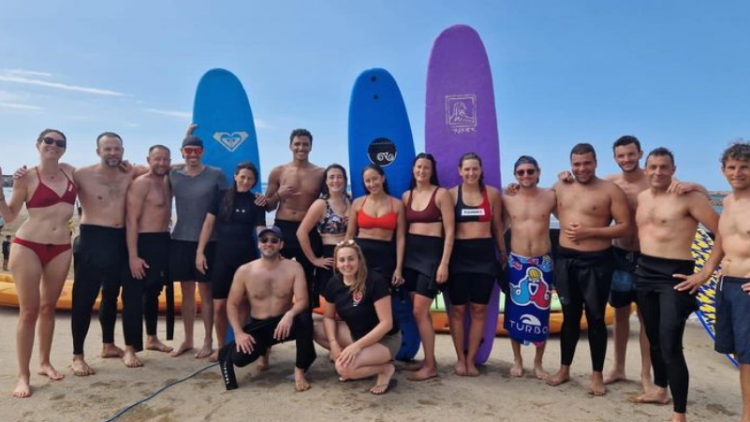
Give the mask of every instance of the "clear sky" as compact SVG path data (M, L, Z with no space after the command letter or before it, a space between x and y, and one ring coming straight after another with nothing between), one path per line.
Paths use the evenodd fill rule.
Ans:
M618 171L610 155L612 141L624 133L639 136L646 150L663 145L675 150L679 178L699 181L711 189L727 189L716 160L731 140L750 136L750 51L747 45L750 3L739 1L566 0L412 1L176 1L48 1L4 2L0 5L0 165L6 174L22 164L35 164L39 158L32 144L43 127L63 129L70 141L65 160L75 165L95 163L95 136L102 131L117 131L125 140L126 158L143 164L147 146L160 142L176 148L189 121L197 81L209 68L224 67L235 73L245 85L255 115L264 172L290 159L287 134L296 127L307 127L315 136L312 161L318 164L346 163L348 97L357 74L370 67L388 68L400 85L409 113L418 152L424 148L424 104L427 63L434 38L446 27L459 23L471 25L480 33L488 52L494 78L504 180L510 180L512 163L520 154L536 155L543 169L542 185L550 185L557 171L568 166L568 152L576 142L591 142L599 152L599 174Z

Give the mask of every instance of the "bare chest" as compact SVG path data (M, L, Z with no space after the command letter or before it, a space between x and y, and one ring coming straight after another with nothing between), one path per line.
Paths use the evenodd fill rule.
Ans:
M581 187L575 186L558 192L557 199L558 212L561 218L566 218L572 216L608 217L610 214L610 206L611 200L606 191L599 189L585 189Z

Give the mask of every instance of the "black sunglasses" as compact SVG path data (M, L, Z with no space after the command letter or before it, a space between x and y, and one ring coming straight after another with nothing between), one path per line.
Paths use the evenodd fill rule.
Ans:
M536 173L536 169L520 169L516 171L516 175L521 176L523 176L527 174L530 176L532 176Z
M276 245L274 244L279 244L281 240L277 237L275 237L263 236L259 238L259 242L262 244L270 243Z
M46 145L50 145L55 144L57 147L62 148L66 148L66 141L64 140L59 140L49 137L45 137L39 142L43 141Z

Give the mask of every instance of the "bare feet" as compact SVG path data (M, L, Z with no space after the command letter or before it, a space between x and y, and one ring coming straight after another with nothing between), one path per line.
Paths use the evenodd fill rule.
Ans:
M561 385L570 381L570 376L568 371L562 368L553 376L547 378L547 384L551 386L557 386Z
M512 377L514 377L518 378L523 376L524 372L523 365L522 361L515 361L509 372Z
M542 380L547 380L550 376L548 372L544 370L544 368L540 365L534 367L534 372L537 379Z
M590 386L589 394L593 395L598 397L606 395L606 389L605 385L603 381L603 374L600 372L593 372L590 378L591 385Z
M192 342L184 341L177 349L173 350L170 354L171 357L177 357L183 354L188 351L193 350L193 346Z
M604 378L603 383L607 385L615 383L622 381L623 382L628 381L628 380L624 372L613 370L607 374Z
M162 343L157 337L153 339L148 339L146 343L146 350L152 350L167 353L172 352L173 348Z
M18 398L27 398L32 395L31 388L29 382L29 375L20 375L16 387L13 392L13 397Z
M687 421L686 414L684 413L679 413L673 412L672 418L671 421L674 422L685 422Z
M122 359L126 367L131 368L136 368L143 367L143 363L137 356L135 352L131 350L126 350L124 355Z
M268 369L270 365L269 362L270 355L271 351L270 347L265 354L259 358L256 368L259 372L262 372Z
M376 385L369 390L371 394L377 395L381 395L387 393L393 386L392 382L392 378L395 372L395 368L392 364L388 364L388 369L385 373L379 374L376 380Z
M46 376L53 381L63 380L65 376L56 371L56 369L50 364L41 364L38 373L39 375Z
M670 400L667 393L665 389L655 388L650 391L640 395L634 396L630 396L628 399L629 402L639 404L645 404L666 405L670 403Z
M641 384L644 392L648 393L649 392L660 389L653 383L650 373L649 375L643 376L641 378Z
M456 365L454 369L454 373L459 376L468 376L468 373L465 362L459 361Z
M204 343L203 347L193 356L197 359L201 359L209 357L213 353L212 342L207 342L209 343Z
M421 370L424 366L424 361L414 361L407 364L403 367L403 370L413 372Z
M78 357L79 356L74 356L73 360L70 366L73 371L74 375L79 376L85 376L94 375L95 371L88 365L82 356Z
M219 349L217 349L208 357L209 362L218 362Z
M436 368L424 366L423 367L407 377L408 380L417 382L424 381L437 377L437 372Z
M477 377L481 374L475 365L474 362L468 361L467 362L466 366L467 370L467 376L472 377Z
M295 368L295 375L294 373L295 381L295 390L298 392L303 392L309 390L311 387L305 376L304 371L298 368Z
M101 356L103 358L122 358L125 354L124 350L118 347L114 343L109 343L103 345Z

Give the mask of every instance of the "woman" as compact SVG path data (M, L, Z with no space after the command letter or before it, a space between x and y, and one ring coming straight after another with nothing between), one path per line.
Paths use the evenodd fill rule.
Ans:
M318 287L312 291L324 291L327 281L332 277L333 253L336 245L344 240L347 231L351 204L349 197L346 191L348 180L346 171L340 164L332 164L325 169L323 182L321 188L321 197L312 204L305 216L296 234L302 250L307 258L316 268L314 282ZM322 240L322 256L318 257L314 254L309 234L315 227ZM320 306L319 298L310 298L312 308Z
M500 250L504 262L507 255L503 239L502 210L501 198L497 189L484 185L481 159L476 153L465 153L460 159L458 169L463 182L450 190L455 210L456 235L451 257L448 290L451 305L449 314L450 330L458 360L454 372L460 376L478 376L479 374L474 362L483 334L487 312L487 305L493 290L495 280L500 278L500 268L496 258L495 245ZM468 303L471 322L468 338L468 353L464 354L464 319ZM499 312L496 308L490 312Z
M204 221L196 253L196 269L204 275L207 269L206 248L215 233L216 243L216 255L212 279L213 312L219 349L224 345L228 327L226 304L229 291L236 271L240 266L253 260L258 257L253 231L265 226L265 210L263 206L256 203L256 195L250 191L258 182L258 171L252 162L240 162L235 169L233 186L229 190L218 191ZM211 356L211 360L217 360L218 351Z
M344 379L360 379L376 376L375 386L370 389L371 394L379 395L387 393L394 385L392 378L395 372L395 367L391 362L401 345L401 337L398 327L392 319L390 284L377 273L369 272L361 248L350 239L338 245L334 250L335 274L327 284L324 296L327 302L325 309L324 325L331 353L338 374ZM338 313L349 329L353 342L341 344L341 337L349 337L339 335L337 322L335 318Z
M355 239L362 251L370 271L376 272L391 282L395 286L400 286L403 282L402 272L405 243L405 221L403 207L401 201L389 195L385 174L381 167L376 164L370 164L363 169L363 182L367 194L363 197L357 198L352 204L346 238Z
M434 353L435 333L430 312L430 307L438 291L438 285L446 282L448 278L448 268L454 241L454 220L452 199L447 190L439 187L435 160L431 154L419 153L413 163L410 190L404 193L402 200L405 208L405 219L408 226L404 264L405 285L411 296L413 304L413 312L418 328L424 351L424 365L408 379L415 381L423 381L437 376L437 367Z
M71 262L72 254L68 222L73 215L77 189L71 179L74 170L71 166L58 162L66 150L66 137L61 131L46 128L37 138L36 147L40 154L40 165L15 180L10 203L6 203L5 195L0 192L0 213L7 222L16 220L25 202L29 217L21 226L16 234L10 256L10 264L17 292L20 310L16 336L19 371L17 384L12 396L19 398L30 397L32 393L30 385L30 363L37 321L39 320L39 333L40 374L59 381L65 377L56 371L49 360L55 323L56 304L62 290Z

